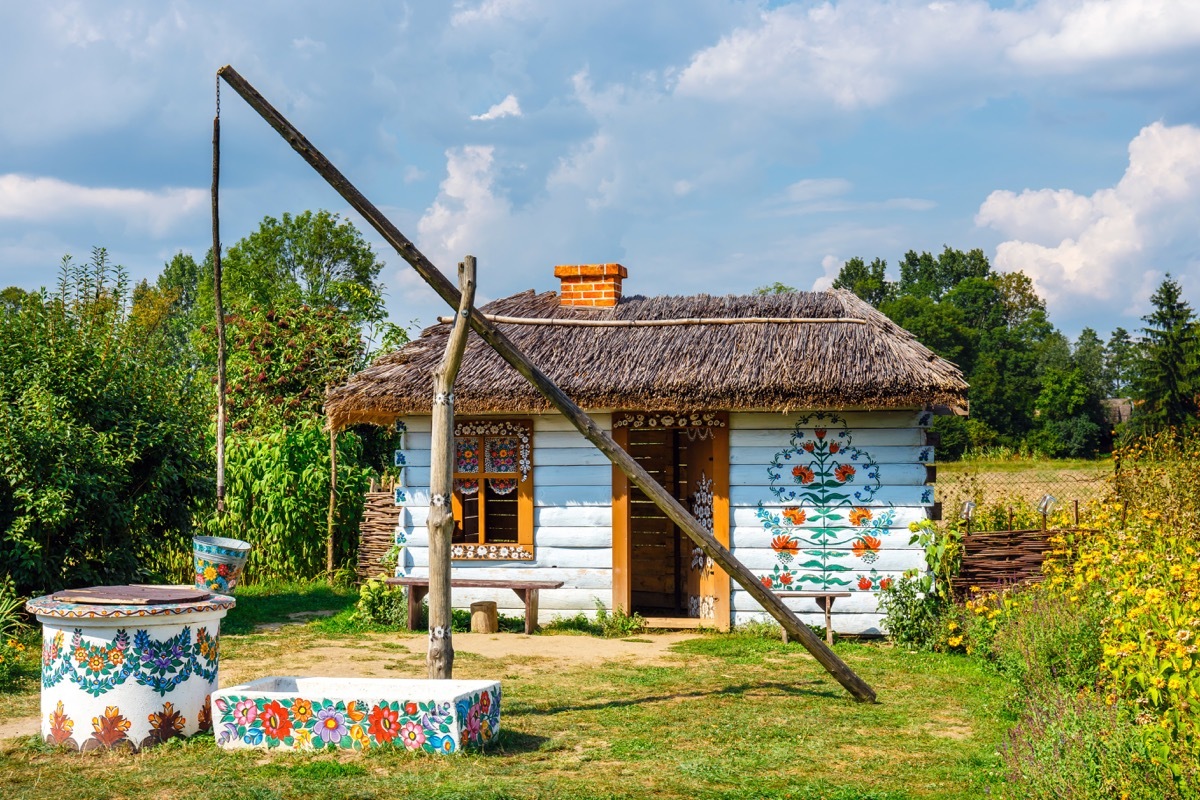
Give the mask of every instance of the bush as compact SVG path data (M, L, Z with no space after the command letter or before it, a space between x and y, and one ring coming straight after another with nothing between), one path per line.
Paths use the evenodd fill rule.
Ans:
M406 587L390 586L382 580L372 579L364 583L360 589L360 597L354 613L351 617L352 621L381 626L394 629L405 629L408 624L407 591Z
M606 610L602 602L597 599L596 604L596 622L600 631L600 635L606 638L620 638L643 632L646 628L646 619L636 612L631 615L627 614L622 607L618 606L611 613Z
M933 649L941 636L942 618L945 604L935 595L922 591L922 580L912 575L905 575L880 592L879 607L884 616L883 626L892 640L897 644L922 649Z
M646 621L639 613L629 615L620 607L609 613L601 600L596 599L596 613L594 618L589 618L586 613L580 612L572 617L557 616L548 624L542 627L545 632L575 632L608 638L622 638L643 632L646 627Z
M1069 694L1056 691L1028 699L1024 705L1021 721L1007 734L1002 753L1009 783L1017 797L1056 800L1071 798L1127 798L1131 800L1192 800L1197 797L1196 783L1176 781L1171 771L1148 752L1140 730L1121 710L1107 705L1096 694L1089 691ZM1192 768L1192 778L1200 777Z
M1096 687L1103 653L1101 643L1102 614L1095 606L1076 603L1063 596L1035 586L1017 594L1016 610L998 630L991 643L991 654L1001 671L1014 677L1031 692L1056 686L1066 693L1073 694Z
M254 435L230 436L227 453L227 513L221 518L210 518L208 528L213 534L246 540L254 546L246 565L245 582L310 580L326 573L327 521L330 491L329 438L318 417L308 417L275 431ZM345 432L338 436L338 500L335 517L335 565L351 561L356 546L365 493L370 481L370 470L358 465L359 440L353 433Z
M85 266L63 260L58 293L32 293L0 311L0 574L10 574L22 595L81 585L146 581L162 576L165 556L190 548L193 508L212 495L212 463L206 445L208 387L195 379L194 370L179 362L164 331L172 298L147 289L129 306L124 271L109 264L105 251L98 248Z

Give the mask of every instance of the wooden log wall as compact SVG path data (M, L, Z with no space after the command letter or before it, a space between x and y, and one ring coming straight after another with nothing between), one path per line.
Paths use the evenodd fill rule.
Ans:
M1033 529L969 534L964 538L962 563L958 576L950 582L954 595L959 598L969 597L971 587L977 587L983 590L992 590L1014 585L1039 581L1042 577L1042 565L1049 546L1048 537L1059 531Z
M393 490L377 492L370 492L366 494L364 514L359 530L359 543L357 567L356 571L359 582L385 575L389 571L379 562L394 545L401 509L395 505Z

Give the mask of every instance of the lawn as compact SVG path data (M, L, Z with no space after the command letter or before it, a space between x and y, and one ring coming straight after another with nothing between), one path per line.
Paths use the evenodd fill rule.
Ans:
M937 496L948 509L958 509L964 500L973 499L981 505L1035 506L1042 496L1049 494L1057 498L1062 508L1072 508L1077 500L1081 507L1110 493L1113 464L1111 457L1095 460L1069 459L973 459L937 464Z
M964 657L910 652L879 643L838 642L836 652L879 692L878 705L856 704L798 645L750 635L641 635L618 641L560 635L501 634L497 636L457 636L456 678L501 678L504 691L501 735L486 752L446 758L409 756L403 750L331 755L218 751L210 736L175 741L139 754L108 753L83 755L55 752L32 737L0 741L0 776L13 798L372 798L642 797L683 798L754 797L900 800L904 798L976 798L1001 789L998 749L1009 718L1012 685ZM290 587L271 593L246 591L228 620L222 640L222 684L270 674L424 676L425 635L351 631L347 618L352 596L322 587ZM37 692L33 686L4 699L8 713L37 715ZM297 623L294 614L335 613Z

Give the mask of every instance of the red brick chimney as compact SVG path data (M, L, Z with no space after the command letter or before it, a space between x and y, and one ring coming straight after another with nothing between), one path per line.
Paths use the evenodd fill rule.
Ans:
M622 296L622 280L628 275L625 267L616 263L609 264L557 265L553 274L561 280L561 295L560 302L562 306L614 307Z

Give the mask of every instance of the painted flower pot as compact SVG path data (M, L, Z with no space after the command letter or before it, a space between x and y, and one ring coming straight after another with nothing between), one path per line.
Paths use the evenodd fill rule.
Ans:
M27 602L26 608L43 624L41 713L43 738L49 743L74 750L121 749L138 750L178 736L187 737L212 728L210 696L217 688L220 620L235 603L233 597L214 595L200 601L159 605L98 605L62 602L44 596Z
M224 594L231 594L239 581L253 545L243 541L224 537L195 536L193 542L196 587Z
M500 731L500 682L443 680L310 678L273 676L226 688L213 695L214 729L219 747L228 749L357 750L385 747L445 754L485 745Z

